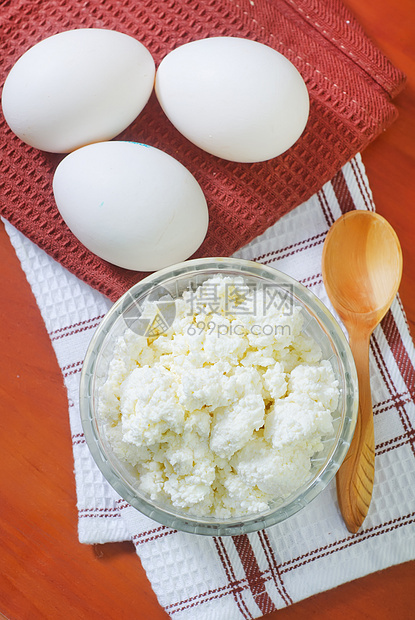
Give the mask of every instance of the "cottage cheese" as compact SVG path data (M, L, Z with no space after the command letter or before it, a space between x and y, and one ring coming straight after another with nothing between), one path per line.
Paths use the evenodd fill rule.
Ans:
M247 286L243 278L216 276L176 300L175 317L171 327L147 337L128 329L116 345L106 381L100 391L99 413L106 425L106 433L116 455L135 469L141 491L154 500L169 504L193 515L226 518L259 512L267 509L271 501L285 498L301 486L310 476L311 457L323 449L322 439L333 434L332 412L337 408L339 389L330 362L323 360L319 345L303 332L303 317L300 309L274 291L268 296L264 286L254 289ZM157 303L149 302L145 309L146 316L157 315Z

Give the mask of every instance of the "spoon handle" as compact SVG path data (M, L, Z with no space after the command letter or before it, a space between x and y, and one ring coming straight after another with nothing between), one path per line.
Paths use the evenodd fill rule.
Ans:
M371 499L374 479L375 443L369 369L369 344L370 334L354 333L349 331L350 337L350 345L355 362L358 377L359 393L359 406L356 426L353 438L346 457L337 474L337 496L341 512L348 530L353 533L357 532L367 515Z

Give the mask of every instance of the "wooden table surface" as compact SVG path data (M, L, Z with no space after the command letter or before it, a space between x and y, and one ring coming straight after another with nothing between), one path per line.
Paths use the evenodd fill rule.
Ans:
M0 284L1 288L0 329L1 354L0 365L0 451L1 473L0 496L0 616L9 620L111 620L115 618L141 620L161 620L168 617L159 605L131 544L127 543L86 546L78 542L75 486L66 395L61 374L36 303L2 226L0 232ZM408 77L407 89L395 100L400 112L400 119L364 151L363 156L378 212L385 216L395 228L402 244L404 257L404 273L400 291L413 334L415 329L415 57L414 0L345 0L372 39ZM320 620L409 618L415 604L415 562L409 562L371 575L310 598L291 607L268 615L267 619L309 618L319 615Z

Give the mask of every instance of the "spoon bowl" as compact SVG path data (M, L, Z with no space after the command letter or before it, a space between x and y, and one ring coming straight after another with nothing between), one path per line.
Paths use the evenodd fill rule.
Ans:
M373 486L375 450L369 367L369 343L372 332L386 314L398 290L402 273L402 252L396 232L383 217L373 212L357 210L346 213L333 224L324 243L322 259L322 271L325 288L334 308L348 331L350 345L357 369L359 389L359 410L356 428L347 456L337 474L337 493L340 508L348 530L355 533L364 521L370 504Z

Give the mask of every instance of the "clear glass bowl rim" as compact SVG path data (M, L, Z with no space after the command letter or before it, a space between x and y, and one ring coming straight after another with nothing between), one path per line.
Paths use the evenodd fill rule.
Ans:
M316 497L333 479L346 455L352 439L356 424L358 407L358 381L353 357L348 342L335 318L317 296L300 283L286 274L272 267L244 259L215 257L189 260L152 273L134 285L116 301L107 313L93 335L85 356L80 379L79 398L81 420L86 442L95 462L107 481L125 501L145 515L163 525L179 530L196 534L215 536L238 535L260 530L280 522L292 516ZM353 396L347 399L346 410L340 435L325 466L306 488L300 491L290 503L265 514L253 515L221 521L216 519L178 515L171 511L152 504L135 494L133 489L124 482L107 458L96 431L92 389L96 362L101 348L113 325L122 314L126 304L169 279L187 274L203 272L207 270L219 272L229 270L291 286L295 294L303 305L309 307L328 333L340 357L345 376L348 381L347 389Z

